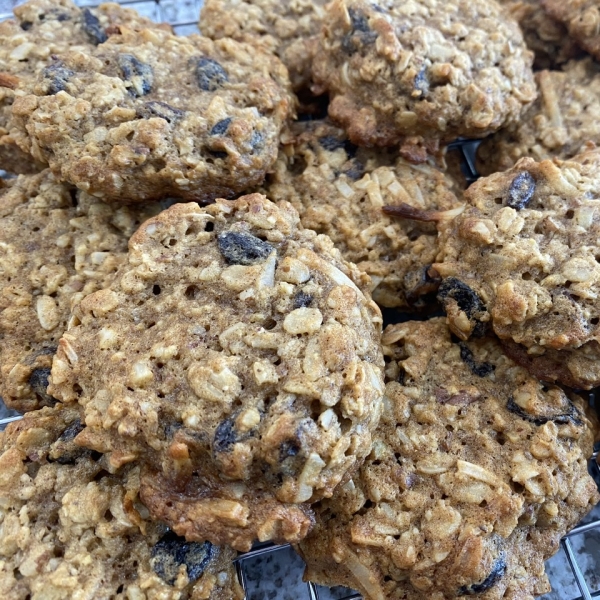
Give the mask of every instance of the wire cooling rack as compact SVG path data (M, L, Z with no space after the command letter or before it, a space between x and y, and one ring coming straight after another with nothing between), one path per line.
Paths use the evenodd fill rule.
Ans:
M559 584L563 595L550 594L543 597L549 600L590 600L600 597L600 504L590 515L561 541L561 551L548 562L550 579L554 589ZM295 558L284 555L289 552L289 545L262 544L254 547L250 552L239 555L235 560L236 569L247 600L278 600L284 597L296 600L360 600L360 594L341 588L327 589L309 582L304 588L289 589L287 581L276 581L274 586L279 592L253 594L249 580L250 564L278 554L284 561ZM182 35L198 32L197 23L203 0L123 0L118 2L136 10L154 21L170 23L177 34ZM462 171L469 184L478 178L474 159L478 141L459 140L449 145L449 150L460 152ZM10 17L14 8L25 0L0 0L0 21ZM22 418L18 414L5 408L0 400L0 430L10 422ZM596 460L600 447L598 443L589 464L590 471L600 490L600 469ZM99 2L92 0L74 0L80 6L97 6ZM600 413L600 399L590 393L590 401ZM295 556L297 571L301 567L299 558Z

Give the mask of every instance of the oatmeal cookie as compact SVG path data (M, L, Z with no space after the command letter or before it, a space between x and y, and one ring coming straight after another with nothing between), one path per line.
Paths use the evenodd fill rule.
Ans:
M91 51L95 46L105 41L109 35L119 32L121 27L140 29L146 27L170 29L169 25L159 25L139 15L133 10L124 8L114 3L103 4L96 8L80 8L69 0L32 0L14 8L15 19L0 22L0 160L3 169L17 173L40 172L44 165L33 160L31 156L19 147L14 136L8 134L8 126L17 84L34 80L36 73L46 66L50 57L71 50Z
M212 39L231 38L244 42L263 45L267 50L276 54L288 68L292 85L295 90L306 88L310 82L311 64L317 44L317 35L320 31L324 15L324 6L327 0L206 0L201 11L199 25L201 33Z
M477 165L480 172L487 175L512 167L520 158L531 157L538 161L553 157L570 158L583 151L586 142L600 143L600 67L592 58L579 61L572 61L565 65L562 71L542 71L535 74L539 90L539 97L523 116L521 121L502 130L482 142L477 152Z
M276 205L257 193L231 202L221 199L204 209L193 203L176 205L144 224L130 240L129 259L109 288L86 297L75 311L77 322L61 339L52 370L50 392L62 401L84 404L86 428L79 438L90 448L107 453L114 467L136 460L144 464L141 495L155 517L166 521L179 535L248 550L253 540L299 541L313 524L309 504L327 495L359 465L370 450L372 432L378 421L383 390L380 339L381 313L366 291L368 277L343 260L329 238L301 228L297 212L286 201Z
M593 436L582 399L574 395L569 398L561 388L542 384L505 356L496 338L485 338L461 342L453 338L442 317L423 322L410 322L387 327L383 335L387 385L381 422L374 437L373 450L357 474L333 498L316 505L317 525L299 548L308 565L307 578L320 583L348 585L359 590L369 600L416 600L424 597L441 600L475 594L487 600L524 599L550 590L542 561L559 549L559 539L595 505L600 497L587 470L587 458L592 454Z
M57 176L106 201L125 203L143 202L168 196L207 201L219 196L228 197L262 181L265 173L276 160L279 134L285 120L291 113L293 103L286 69L276 57L229 39L214 41L199 36L177 37L163 30L145 29L140 31L126 30L111 37L92 52L71 52L49 62L36 83L19 89L13 106L12 121L16 129L29 134L27 150L37 159L48 162Z
M266 193L273 200L288 200L298 210L303 226L329 236L345 258L371 277L371 294L380 307L422 308L424 294L435 292L435 282L428 277L427 270L439 252L436 223L394 218L381 212L384 205L402 205L423 211L449 211L444 215L450 218L461 206L455 194L457 186L440 170L429 164L413 165L394 154L360 149L349 141L343 131L325 122L294 123L291 137L284 139L273 174L267 178Z
M0 519L2 526L0 541L0 595L5 599L24 600L31 598L93 598L97 600L153 599L176 600L241 600L243 596L232 562L236 552L206 543L188 542L169 531L163 523L150 521L148 511L139 498L139 467L128 467L113 472L102 457L77 445L76 438L82 427L79 407L58 405L27 414L21 422L11 424L0 437Z
M563 23L572 37L578 42L580 46L600 61L600 7L597 0L541 0L542 7L554 18Z
M589 388L600 383L600 368L594 364L600 356L600 305L598 298L600 283L600 259L597 242L600 231L600 181L598 174L600 150L593 149L565 161L556 159L537 162L529 158L521 159L513 168L477 181L464 193L469 206L442 235L440 261L432 266L443 278L438 294L445 307L451 328L456 335L465 341L471 335L480 336L490 324L498 336L524 346L531 357L539 357L549 351L571 351L565 365L583 387ZM576 367L569 362L579 355Z
M523 109L535 99L536 94L531 67L533 55L525 46L518 26L495 2L487 0L416 1L383 0L373 3L366 0L335 0L327 6L327 16L313 65L314 92L330 91L332 98L328 113L347 130L352 141L360 145L394 145L402 141L407 145L421 141L426 145L437 140L448 141L460 136L482 137L517 120Z
M87 294L102 288L109 283L118 267L126 259L128 239L143 220L160 211L159 205L150 205L143 208L111 207L69 185L58 183L48 169L38 175L23 175L9 182L0 192L0 394L7 406L23 411L32 410L56 401L46 391L51 364L60 337L67 328L72 306Z

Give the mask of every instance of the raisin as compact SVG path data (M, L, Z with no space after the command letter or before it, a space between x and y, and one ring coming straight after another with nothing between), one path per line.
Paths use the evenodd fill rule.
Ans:
M183 538L169 531L155 544L151 550L150 564L155 573L169 585L174 585L181 566L185 565L188 579L192 583L199 579L212 559L217 554L217 549L209 542L200 543L196 542L188 542Z
M144 104L138 111L139 116L146 118L149 118L155 116L163 119L170 123L176 122L185 115L185 111L173 107L166 103L158 101L151 101Z
M130 54L120 54L118 57L118 64L121 70L123 78L131 84L130 92L137 96L147 95L151 91L153 83L154 75L153 70L151 66L141 61L136 57Z
M85 457L91 457L92 451L75 445L73 441L78 434L84 429L84 426L78 418L70 424L67 427L51 447L48 456L49 462L56 462L63 465L70 464L74 464L76 460Z
M565 425L571 423L577 426L581 426L582 422L578 410L573 404L569 403L569 407L568 412L551 415L532 415L528 413L520 406L515 402L513 397L511 396L507 403L507 409L521 418L538 426L541 426L551 421L558 425Z
M46 67L42 71L42 75L47 85L47 90L46 95L53 95L61 91L64 91L69 80L74 74L74 72L64 66L64 63L58 61Z
M49 377L52 369L46 367L34 369L29 378L28 382L35 393L38 396L46 403L54 404L56 400L46 392L49 382Z
M525 171L518 174L513 180L507 192L506 205L517 210L520 210L526 207L532 199L536 188L536 183L530 173Z
M235 430L235 420L233 417L229 417L218 425L215 431L213 443L213 449L214 453L228 452L234 444L238 441L238 436Z
M300 291L294 296L293 303L293 307L294 309L306 307L309 307L312 302L314 298L313 296L304 292Z
M84 426L79 419L76 419L65 429L58 439L58 440L63 442L72 441L84 428Z
M406 291L406 298L408 303L413 306L421 306L423 303L423 297L438 291L441 281L439 274L429 265L427 265L417 271L412 271L407 273L404 278L404 284Z
M350 161L350 165L341 172L354 181L358 180L364 175L365 169L363 164L359 160L355 159Z
M217 237L218 246L219 250L228 264L252 265L264 261L271 253L274 249L271 245L248 233L230 231L222 233Z
M281 444L279 450L279 459L282 463L286 458L296 456L300 450L300 446L298 444L295 440L287 440Z
M83 22L82 26L84 30L91 39L93 43L97 45L105 42L108 38L108 37L103 29L99 20L88 8L82 8Z
M473 584L466 586L462 586L458 591L458 596L479 594L488 590L496 584L503 576L507 568L505 554L503 552L496 560L493 565L490 573L482 582Z
M460 352L460 356L463 361L469 368L472 373L477 376L482 378L487 376L495 370L495 366L489 363L476 361L472 352L464 342L459 342Z
M225 83L228 81L228 75L222 66L216 61L207 57L200 57L196 63L196 75L199 87L204 91L215 91Z
M418 73L415 77L413 85L416 91L421 92L421 97L425 95L429 92L429 81L427 75L427 70L424 66Z
M485 333L487 327L486 323L481 321L478 317L487 311L484 304L476 292L466 284L454 277L449 277L441 283L439 288L437 298L447 312L447 306L450 300L455 301L461 311L465 313L470 321L474 321L474 326L472 335L476 337L482 337Z
M264 145L264 138L262 134L256 131L253 131L250 142L251 152L259 152L263 149Z
M358 147L354 144L348 140L339 139L331 135L326 135L328 136L323 136L318 139L319 143L324 149L332 152L338 149L343 148L349 157L349 158L353 158L356 154Z
M362 11L350 8L348 11L352 26L352 30L344 36L341 42L341 47L346 53L352 55L362 47L373 44L377 38L377 33L371 30L369 26L368 19Z
M232 120L229 116L228 118L223 119L215 124L210 131L210 136L219 136L224 135L227 131Z
M348 11L351 21L353 30L358 32L367 33L371 31L369 25L368 20L364 13L358 10L349 7Z

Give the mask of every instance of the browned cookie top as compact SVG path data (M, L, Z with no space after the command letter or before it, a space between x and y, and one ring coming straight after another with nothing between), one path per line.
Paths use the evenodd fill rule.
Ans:
M458 136L482 137L518 119L522 111L536 96L531 66L533 55L526 48L517 24L495 2L487 0L409 0L379 0L375 3L364 0L336 0L329 4L313 68L317 91L328 91L332 97L328 114L346 128L353 143L368 145L394 145L408 136L434 140L450 140Z
M86 428L80 439L89 447L108 454L114 466L138 460L144 464L142 494L153 514L190 539L227 543L246 551L254 539L299 541L313 524L308 504L332 493L337 484L355 470L371 449L371 435L379 417L383 389L380 339L381 313L365 291L367 277L342 259L329 238L301 228L296 211L287 203L273 204L257 193L231 202L221 200L203 209L193 203L176 205L145 223L130 241L129 260L111 286L86 298L79 306L76 323L62 338L52 369L50 393L64 401L84 404Z
M559 387L545 386L505 356L496 338L484 338L461 342L453 337L441 317L424 322L410 322L387 327L383 335L387 382L382 419L374 437L373 450L355 477L332 498L316 506L317 526L299 548L308 565L307 577L328 585L343 584L360 590L368 600L414 600L425 597L443 600L475 594L487 600L528 598L549 590L542 561L558 550L559 539L599 501L596 486L587 471L587 458L592 454L593 434L582 400L576 396L568 397Z
M286 68L276 57L229 39L214 41L199 36L177 37L163 30L146 29L139 31L125 30L89 52L71 52L47 63L36 84L20 87L13 109L13 124L32 137L24 142L35 157L48 163L57 176L107 201L131 203L171 196L207 201L219 196L228 197L260 182L276 158L279 134L285 118L293 111Z

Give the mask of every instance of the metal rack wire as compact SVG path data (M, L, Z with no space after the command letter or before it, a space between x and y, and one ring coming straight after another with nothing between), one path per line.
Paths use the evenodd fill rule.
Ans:
M125 5L158 22L169 22L177 34L184 35L198 31L197 22L203 0L120 0L120 4ZM578 556L572 541L595 532L600 538L600 517L585 521L570 532L561 542L563 557L561 565L565 571L570 571L579 594L559 600L590 600L600 597L600 580L597 584L598 589L592 590L585 576L580 556ZM285 551L290 545L263 544L256 546L249 552L239 555L234 561L241 584L247 595L248 587L246 568L248 561L271 554ZM462 168L466 181L470 183L478 178L474 157L478 142L471 140L457 140L448 148L460 152ZM0 0L0 21L12 17L12 9L26 0ZM297 600L324 600L324 588L309 582L306 586L306 595L304 599ZM590 471L600 490L600 468L596 461L600 447L599 443L590 462ZM361 595L350 590L342 591L336 595L336 600L359 600ZM8 423L20 419L19 415L12 414L0 419L0 429L4 428ZM74 0L77 5L94 7L100 3L96 0ZM6 410L0 400L0 414L7 414ZM600 402L595 400L592 395L591 399L598 410Z

